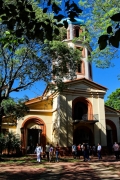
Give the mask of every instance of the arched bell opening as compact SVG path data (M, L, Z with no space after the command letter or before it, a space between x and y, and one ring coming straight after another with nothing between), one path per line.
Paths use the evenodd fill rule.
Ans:
M78 120L76 121L87 120L93 120L93 113L92 106L91 102L87 99L83 97L79 97L75 99L74 98L72 105L72 117L73 121Z

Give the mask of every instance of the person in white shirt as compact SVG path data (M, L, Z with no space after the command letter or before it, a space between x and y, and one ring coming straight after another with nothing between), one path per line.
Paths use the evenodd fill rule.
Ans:
M98 158L99 160L102 159L101 152L102 148L100 144L98 142L97 150L98 154Z
M40 164L41 160L40 156L42 152L42 148L37 142L37 145L35 149L35 153L37 154L37 162L39 162Z

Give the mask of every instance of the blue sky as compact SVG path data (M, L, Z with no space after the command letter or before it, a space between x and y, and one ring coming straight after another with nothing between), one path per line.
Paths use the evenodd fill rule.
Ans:
M120 88L120 80L118 79L118 75L120 75L120 64L119 59L112 60L114 61L114 67L112 67L105 69L96 68L94 64L93 67L93 81L101 85L106 87L107 88L108 88L107 92L104 99L106 100L109 95L118 88Z
M118 80L118 76L120 73L120 62L118 60L120 59L116 59L115 61L114 59L114 65L116 66L105 69L96 68L94 64L93 65L93 80L94 82L106 87L107 88L108 88L107 92L105 96L105 100L106 100L108 95L110 94L118 88L120 88L120 80ZM36 83L35 83L33 87L32 88L25 91L15 92L17 93L11 93L11 97L18 98L23 98L26 94L30 99L33 98L34 98L38 96L42 95L43 92L46 86L45 83L46 82L40 81Z

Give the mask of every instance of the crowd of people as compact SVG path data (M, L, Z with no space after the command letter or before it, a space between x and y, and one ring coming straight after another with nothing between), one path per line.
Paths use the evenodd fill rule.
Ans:
M84 144L77 144L79 145L73 144L72 149L73 158L80 158L82 155L84 159L84 161L89 161L91 158L91 156L98 156L99 161L101 158L102 160L102 154L101 156L102 149L102 147L99 142L97 146L94 146L96 145L91 146L87 143L82 143ZM112 152L114 152L114 154L116 158L116 160L120 159L120 145L116 142L111 146Z
M101 158L102 160L101 150L102 152L102 147L99 142L97 146L95 146L95 144L92 146L91 146L87 143L83 143L81 144L77 144L79 145L73 144L72 147L72 154L74 159L81 158L83 158L84 161L90 161L92 156L98 156L99 161ZM45 147L45 155L48 162L53 162L51 161L58 162L59 162L59 158L60 148L58 144L57 143L55 147L52 146L52 144L47 143ZM37 145L34 152L37 154L37 162L41 163L41 154L43 153L43 149L38 143ZM112 147L113 150L116 158L116 160L118 160L120 155L120 147L118 143L116 142L115 142Z
M72 146L72 150L73 158L78 158L83 157L84 159L84 161L89 161L90 160L92 155L95 156L96 156L97 152L99 153L99 159L102 159L101 154L101 150L102 148L100 144L98 144L97 148L95 145L91 146L87 143L83 143L81 144L77 144L79 145L73 144Z
M52 162L53 161L58 162L59 160L59 151L60 149L58 144L57 143L55 147L52 146L52 144L47 143L45 147L45 154L48 162ZM41 154L43 154L43 149L38 143L35 149L34 153L36 153L37 157L37 162L40 163L41 161Z

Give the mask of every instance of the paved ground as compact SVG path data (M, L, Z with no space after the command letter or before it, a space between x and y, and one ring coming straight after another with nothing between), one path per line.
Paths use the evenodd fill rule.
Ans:
M90 160L92 161L84 162L83 163L83 159L77 160L75 161L77 162L67 162L68 158L67 157L62 159L59 163L53 163L55 162L49 163L44 161L40 164L38 164L33 158L33 161L27 158L28 159L21 159L23 160L15 159L15 157L12 161L10 160L6 160L2 162L0 162L0 180L85 180L114 180L120 179L120 161L115 161L115 157L113 156L106 156L100 161L96 158L98 157L94 157Z

